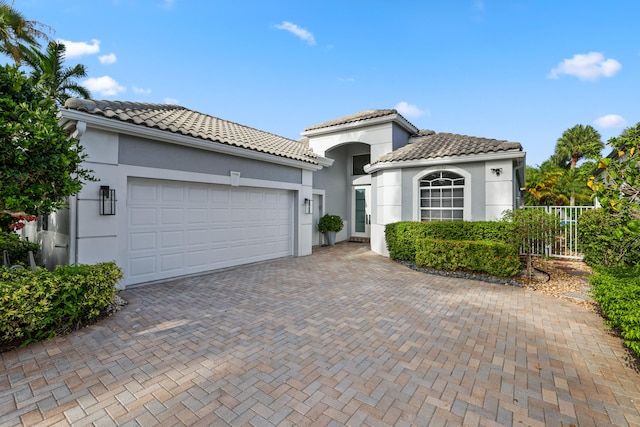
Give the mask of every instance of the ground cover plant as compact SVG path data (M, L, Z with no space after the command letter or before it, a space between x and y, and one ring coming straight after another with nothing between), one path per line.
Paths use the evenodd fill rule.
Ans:
M518 254L519 244L514 235L514 225L509 222L480 221L476 222L400 222L387 225L384 231L391 259L413 263L418 266L454 271L459 270L484 273L501 277L512 277L520 271L520 263Z
M590 280L592 287L593 297L597 301L609 327L619 332L625 343L636 355L640 357L640 268L636 267L598 268Z
M24 345L75 330L98 319L113 302L117 291L116 285L122 276L122 271L112 262L93 265L73 265L59 266L53 271L42 269L35 271L25 269L13 271L5 267L0 267L0 349L19 344Z

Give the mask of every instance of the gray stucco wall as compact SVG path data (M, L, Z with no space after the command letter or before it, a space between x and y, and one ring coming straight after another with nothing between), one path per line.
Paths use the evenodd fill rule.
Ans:
M300 169L249 159L245 159L229 155L139 138L126 135L119 135L119 143L118 162L122 164L192 172L205 173L228 176L230 171L240 172L243 178L248 178L293 183L302 183L302 174Z
M408 143L409 135L405 129L394 123L392 130L392 143L393 151L404 146Z
M350 189L347 184L347 177L349 154L349 146L340 146L327 152L325 156L334 160L333 166L314 172L313 177L313 189L326 190L325 208L325 212L334 215L338 215L345 219L349 219L348 205L347 200Z
M471 186L471 220L477 221L485 219L485 207L486 203L485 186L485 166L484 162L456 164L455 166L468 172L471 176L470 184ZM404 220L414 220L414 205L413 207L414 193L419 190L414 186L414 176L427 168L409 168L403 170L402 177L402 216ZM440 171L448 168L444 166L441 168L434 168Z

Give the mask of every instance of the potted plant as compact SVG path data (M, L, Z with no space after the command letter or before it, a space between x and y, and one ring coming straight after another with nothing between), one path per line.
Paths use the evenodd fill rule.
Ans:
M320 218L318 224L318 231L324 234L328 245L333 246L335 245L336 233L342 230L344 225L342 218L337 215L326 214Z

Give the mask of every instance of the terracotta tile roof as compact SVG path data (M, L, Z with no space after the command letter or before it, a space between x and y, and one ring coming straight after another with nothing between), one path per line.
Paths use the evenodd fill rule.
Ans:
M304 131L314 130L334 126L346 124L365 120L390 115L398 114L397 110L393 109L372 109L357 113L332 120L328 121L315 125L305 128Z
M470 155L506 151L522 151L522 147L520 143L448 133L435 133L429 130L423 130L411 140L411 143L392 152L382 156L372 164L378 163L440 158L445 157Z
M243 148L310 163L317 164L317 155L306 145L300 142L246 126L214 117L176 105L112 101L101 101L72 98L65 102L65 108L102 116L108 118L210 141Z

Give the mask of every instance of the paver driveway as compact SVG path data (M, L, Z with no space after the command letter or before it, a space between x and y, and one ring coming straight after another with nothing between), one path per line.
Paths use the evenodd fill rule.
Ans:
M122 311L98 324L61 338L0 355L0 425L53 425L269 425L580 425L639 425L640 380L619 340L606 334L599 316L564 301L519 288L418 273L371 252L364 245L347 243L316 250L312 256L279 260L176 281L136 288L122 294L131 303Z

